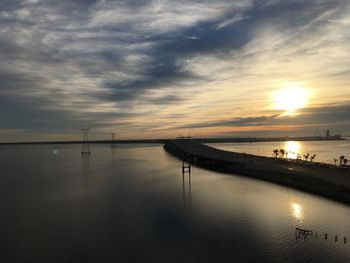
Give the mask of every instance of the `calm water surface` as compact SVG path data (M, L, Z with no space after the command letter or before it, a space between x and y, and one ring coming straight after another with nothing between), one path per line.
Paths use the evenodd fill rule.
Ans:
M219 143L207 144L213 147L229 151L241 152L258 155L266 156L270 157L273 156L273 149L284 149L288 154L288 158L296 159L298 153L302 156L305 154L310 153L310 155L316 154L316 161L321 162L334 164L334 158L338 160L337 164L339 164L339 156L343 155L350 160L350 140L340 140L338 141L297 141L275 142L242 143Z
M1 262L350 262L350 208L335 202L274 184L239 176L221 174L194 167L191 176L182 175L180 162L165 152L161 145L93 145L91 158L82 158L79 145L34 145L28 146L0 146L0 153L1 236L2 244ZM300 240L295 238L295 227L310 229L319 234ZM347 236L348 242L344 245L343 236ZM323 239L326 232L329 239ZM338 242L333 240L338 234Z

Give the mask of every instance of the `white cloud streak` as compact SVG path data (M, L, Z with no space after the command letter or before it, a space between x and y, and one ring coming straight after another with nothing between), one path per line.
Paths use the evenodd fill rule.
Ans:
M59 119L73 119L80 126L80 119L87 119L94 123L104 123L99 129L106 129L118 122L129 123L122 126L126 134L138 126L142 130L171 127L176 113L177 126L205 118L214 119L219 114L225 115L256 116L265 115L269 110L269 92L290 81L303 82L315 91L314 101L318 103L339 103L344 95L349 95L350 26L348 1L337 1L316 0L311 3L296 0L280 1L170 1L166 0L144 1L76 1L26 0L3 3L0 15L0 57L3 62L0 66L0 77L3 83L0 93L4 100L13 102L0 116L1 120L8 123L2 129L35 130L39 133L53 128L51 123L43 118L41 126L20 126L13 119L29 118L25 113L16 115L15 103L20 100L26 112L52 111L54 116L60 115ZM70 129L62 125L62 133Z

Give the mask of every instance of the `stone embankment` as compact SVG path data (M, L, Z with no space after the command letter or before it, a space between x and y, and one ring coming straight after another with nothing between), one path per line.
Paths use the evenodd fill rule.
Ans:
M165 150L181 159L185 158L194 165L204 168L225 173L237 174L251 177L272 182L315 194L329 198L350 205L350 173L348 168L341 168L334 165L306 161L257 156L249 154L224 151L204 145L195 141L178 139L166 141L164 145Z

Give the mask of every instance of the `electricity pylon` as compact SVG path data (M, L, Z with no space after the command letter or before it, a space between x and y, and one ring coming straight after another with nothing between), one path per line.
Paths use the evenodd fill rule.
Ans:
M88 133L90 129L88 128L82 128L80 129L83 133L82 148L81 154L83 155L86 154L91 154L89 143L88 137Z
M111 134L112 138L112 142L115 143L115 137L116 133L114 132L112 133Z

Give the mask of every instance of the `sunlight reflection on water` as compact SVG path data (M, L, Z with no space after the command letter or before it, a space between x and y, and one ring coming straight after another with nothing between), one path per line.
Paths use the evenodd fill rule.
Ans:
M304 219L304 215L302 206L300 204L296 203L292 202L294 203L291 203L291 213L298 221L302 221Z
M340 243L334 244L334 236L350 237L350 208L332 201L285 187L241 176L222 174L194 167L190 176L181 174L181 161L166 153L160 145L116 145L112 147L107 145L92 145L92 155L80 156L80 145L56 145L0 147L0 161L2 168L0 191L3 197L0 201L3 223L6 227L2 235L5 240L12 240L4 250L7 257L13 259L5 262L82 262L74 259L85 258L87 253L91 253L92 262L220 262L281 262L288 258L290 262L347 262L350 257L349 244ZM314 230L320 237L329 234L328 241L310 238L302 242L295 241L295 227ZM59 154L53 155L53 150L57 150Z
M273 149L284 149L286 153L288 153L287 157L292 159L296 159L298 154L302 157L309 153L309 160L311 160L311 155L316 154L314 161L334 164L334 158L339 159L339 156L343 155L350 160L350 155L349 151L350 147L350 140L339 140L335 141L292 141L270 142L244 143L214 143L208 144L209 146L229 151L240 152L271 157L273 156Z
M300 149L301 147L299 142L295 141L288 141L287 143L286 141L284 148L286 152L287 153L288 153L287 157L292 159L296 159L298 155L299 153L300 155Z

